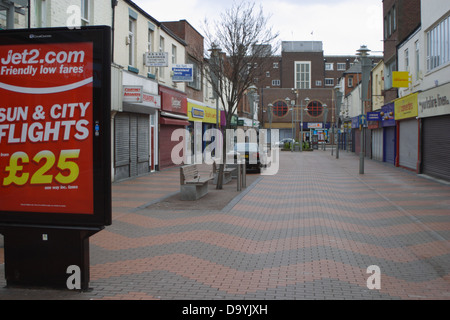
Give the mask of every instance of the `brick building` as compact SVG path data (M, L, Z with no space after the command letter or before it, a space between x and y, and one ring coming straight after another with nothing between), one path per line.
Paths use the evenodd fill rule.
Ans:
M318 130L326 134L320 137L327 139L328 130L335 121L335 104L333 91L344 71L348 69L356 57L355 55L343 56L324 56L322 41L288 41L282 43L282 51L280 56L272 57L272 62L263 79L254 79L259 89L259 117L262 128L279 129L280 138L293 137L300 140L300 134L303 128L303 140L308 140L311 130Z
M398 97L397 89L392 87L392 72L398 70L397 46L401 43L419 27L421 23L421 5L420 0L383 0L384 33L384 53L385 75L385 88L384 92L385 102L387 103L392 101Z

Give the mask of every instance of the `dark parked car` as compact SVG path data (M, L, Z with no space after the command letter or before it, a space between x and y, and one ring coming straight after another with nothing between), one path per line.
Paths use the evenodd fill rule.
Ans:
M238 159L236 153L238 153L245 158L246 164L246 168L248 171L252 170L256 170L257 172L261 172L261 168L264 167L265 162L262 163L261 159L265 159L265 152L260 152L258 143L236 143L234 147L234 159Z

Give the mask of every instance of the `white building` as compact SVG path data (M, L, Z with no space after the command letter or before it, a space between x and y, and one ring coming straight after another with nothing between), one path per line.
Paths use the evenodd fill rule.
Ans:
M421 34L422 40L420 61L422 66L419 79L421 91L418 95L418 117L421 121L421 140L422 144L421 157L421 172L432 176L450 181L450 130L447 130L450 126L450 2L441 0L428 0L421 2L421 9L422 27Z
M398 70L409 73L410 81L408 87L399 89L399 99L395 100L396 108L396 119L399 127L400 137L400 165L415 169L420 172L450 181L450 130L450 75L450 5L448 1L431 0L421 2L421 26L416 30L402 43L397 47L398 63ZM402 112L402 108L411 110L411 115L407 117ZM405 160L409 158L409 163Z

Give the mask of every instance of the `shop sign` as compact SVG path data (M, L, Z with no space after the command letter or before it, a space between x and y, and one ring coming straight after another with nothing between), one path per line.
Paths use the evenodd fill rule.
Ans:
M150 67L168 67L168 53L166 52L148 52L144 54L144 60L145 66Z
M216 109L194 103L188 101L188 111L189 121L201 121L205 123L214 123L214 125L217 121L216 116Z
M141 86L123 86L123 102L136 103L142 103L143 99L143 87Z
M398 99L397 98L394 102L395 108L395 114L396 120L406 119L408 118L417 117L418 115L418 93L414 93Z
M352 129L359 128L359 116L355 117L353 117L352 120L351 127Z
M367 121L379 121L381 120L380 116L380 112L368 112L367 115Z
M395 121L395 107L394 103L389 103L381 108L380 116L381 118L382 127L384 127L395 126L396 122Z
M193 108L192 106L191 113L192 118L201 119L203 119L205 115L205 114L204 110L196 108Z
M323 124L321 123L308 123L307 126L308 129L319 129L323 127Z
M173 74L172 79L175 82L193 82L193 65L191 64L176 64L172 69Z
M397 71L393 71L392 74L393 87L396 88L408 88L411 81L410 80L411 77L410 76L409 72Z
M424 92L420 93L418 97L419 108L418 117L427 117L443 115L450 114L450 83L443 86L431 89Z
M161 110L168 112L173 112L179 114L187 115L187 94L165 87L160 86L161 104Z
M145 106L153 108L161 108L161 98L160 96L154 95L147 93L143 92L142 97L142 105Z

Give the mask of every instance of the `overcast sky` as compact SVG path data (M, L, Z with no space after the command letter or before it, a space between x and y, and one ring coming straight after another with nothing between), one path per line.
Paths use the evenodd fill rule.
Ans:
M270 17L270 24L274 30L280 33L279 41L323 41L324 55L354 55L361 45L367 45L374 55L382 55L383 45L382 39L383 31L382 0L258 0L254 0L257 5L261 4L265 15ZM198 32L203 33L203 22L206 16L212 22L219 19L219 14L225 11L232 5L232 1L202 0L135 0L133 1L158 21L174 21L186 19Z

